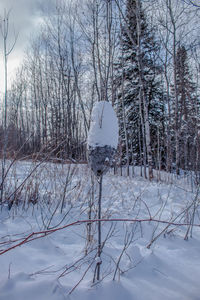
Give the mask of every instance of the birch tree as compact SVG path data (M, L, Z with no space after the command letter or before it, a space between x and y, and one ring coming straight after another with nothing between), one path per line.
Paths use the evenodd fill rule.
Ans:
M7 102L8 96L7 98L8 86L8 65L7 67L8 58L10 54L13 50L17 40L17 36L15 34L14 41L11 46L8 45L8 41L10 34L10 27L9 29L10 21L10 12L12 11L6 11L6 8L4 11L4 15L0 20L0 24L1 34L3 42L3 48L4 68L4 99L3 126L4 135L3 144L3 154L2 164L1 185L0 184L1 191L1 196L0 200L2 204L3 199L4 187L5 176L4 178L5 173L5 169L6 157L8 141L8 137L7 118L8 118L7 111L8 106Z

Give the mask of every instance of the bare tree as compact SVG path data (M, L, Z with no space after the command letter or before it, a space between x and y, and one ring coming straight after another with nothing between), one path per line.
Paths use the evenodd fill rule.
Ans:
M1 33L3 40L3 47L4 67L4 80L5 84L4 89L4 113L3 120L4 120L3 124L4 136L3 149L2 170L1 179L2 177L0 189L1 187L1 194L0 198L1 204L3 200L4 186L4 185L5 177L4 179L5 171L6 157L8 140L7 121L7 106L8 108L7 102L7 98L8 86L7 88L8 82L8 69L7 65L8 57L14 48L15 45L17 40L17 36L15 35L14 41L12 45L8 48L8 40L10 32L9 26L10 10L8 11L7 12L5 8L3 18L1 18L1 22L0 25Z
M167 131L166 142L167 156L166 160L167 170L170 171L175 157L176 174L179 174L179 170L181 166L181 157L183 157L181 143L181 129L183 116L182 111L180 108L180 97L178 89L178 83L177 72L178 68L177 51L180 45L190 46L195 44L196 36L195 29L192 22L196 19L196 9L187 4L182 1L178 1L174 2L170 0L161 0L153 6L152 12L156 17L156 21L160 38L162 49L160 56L163 66L164 84L166 91L166 100L167 104L166 115L166 133ZM163 10L158 10L161 5ZM187 134L183 137L187 139Z

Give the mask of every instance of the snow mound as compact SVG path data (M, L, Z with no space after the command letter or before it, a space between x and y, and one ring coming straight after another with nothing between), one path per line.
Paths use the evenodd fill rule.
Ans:
M105 101L102 101L95 104L92 111L90 129L88 135L88 148L104 147L106 145L116 149L118 144L118 121L114 110L112 106L109 102Z

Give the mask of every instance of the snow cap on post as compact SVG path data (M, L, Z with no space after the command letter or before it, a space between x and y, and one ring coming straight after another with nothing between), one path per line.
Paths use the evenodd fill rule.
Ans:
M117 117L114 110L112 106L109 102L105 101L100 101L95 104L92 111L90 129L88 135L87 147L88 151L88 162L92 170L97 177L106 173L110 167L112 163L113 157L116 151L118 144L118 122Z

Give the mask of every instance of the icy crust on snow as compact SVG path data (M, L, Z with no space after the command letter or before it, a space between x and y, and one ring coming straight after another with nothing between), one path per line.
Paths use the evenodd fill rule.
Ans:
M90 129L88 135L88 148L102 147L106 146L106 145L116 149L118 144L118 122L117 117L114 110L112 106L109 102L105 101L102 101L95 104L92 111Z

